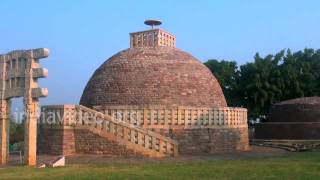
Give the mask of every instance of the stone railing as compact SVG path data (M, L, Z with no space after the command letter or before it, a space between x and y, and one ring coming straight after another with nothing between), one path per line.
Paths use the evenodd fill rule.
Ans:
M58 127L67 126L77 128L88 128L93 132L98 134L102 136L108 136L109 133L117 137L117 142L124 144L128 147L149 155L153 157L172 156L178 156L178 144L176 141L149 130L144 129L140 127L135 126L126 122L120 121L102 113L85 107L80 105L54 105L52 106L43 106L41 111L41 125L49 127Z
M96 106L94 109L122 121L127 122L134 125L139 126L146 128L162 128L166 127L177 128L181 127L186 128L230 128L247 127L247 109L243 108L229 108L231 107L218 108L187 107L165 108L167 107L151 107L145 108L130 106L111 106L103 107Z

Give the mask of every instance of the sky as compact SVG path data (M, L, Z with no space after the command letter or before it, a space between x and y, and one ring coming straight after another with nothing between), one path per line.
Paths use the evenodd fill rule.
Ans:
M49 57L41 60L41 66L49 69L49 77L40 80L40 86L49 88L49 96L41 100L41 104L79 104L80 97L87 82L95 70L108 58L119 51L129 47L129 33L150 28L143 24L145 19L160 19L164 22L161 28L177 36L177 47L190 53L203 62L209 59L221 59L237 61L239 65L253 61L254 54L258 52L263 56L274 53L286 48L296 51L306 48L320 49L320 0L200 0L196 1L178 0L119 0L115 1L99 0L30 0L26 1L20 0L0 0L0 55L15 49L29 49L46 47L50 49Z

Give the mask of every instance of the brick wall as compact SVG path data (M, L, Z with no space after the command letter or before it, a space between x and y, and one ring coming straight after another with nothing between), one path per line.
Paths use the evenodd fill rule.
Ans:
M240 151L244 151L249 150L248 132L248 128L204 128L200 129L174 129L170 130L164 129L153 129L161 134L169 136L174 139L178 141L179 145L179 154L190 154L213 153L218 153Z
M127 149L125 145L121 145L117 142L115 137L102 137L89 131L88 129L76 129L74 130L75 134L75 149L77 153L94 154L119 155L117 156L140 156L142 155L138 153L131 150Z
M38 152L42 154L53 154L57 155L64 154L74 154L75 152L75 138L74 129L70 128L48 128L40 127L39 130L38 139L37 144L38 142Z
M87 129L81 129L69 127L53 128L47 128L39 127L38 144L38 153L41 154L66 155L75 154L75 153L94 154L116 155L121 156L143 156L137 152L127 149L126 146L122 145L117 142L115 137L102 137L94 133Z
M97 154L103 154L125 156L141 156L141 154L127 149L124 145L120 145L115 138L109 137L102 137L89 131L88 129L76 129L66 128L62 129L52 128L54 129L46 128L40 128L41 136L38 137L38 149L40 153L51 154L64 154L64 155L76 153ZM164 129L152 129L156 132L159 132L160 134L169 136L178 141L179 145L179 153L184 154L218 153L238 151L245 151L249 149L248 136L248 132L247 128L218 128L214 129L210 128L204 128L202 129L174 129L170 130Z

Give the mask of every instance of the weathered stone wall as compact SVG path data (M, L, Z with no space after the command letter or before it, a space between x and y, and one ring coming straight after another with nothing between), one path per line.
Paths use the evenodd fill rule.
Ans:
M40 127L39 129L38 140L38 153L43 154L50 154L59 155L63 154L64 155L73 154L76 152L75 149L75 145L76 145L74 129L72 128L65 127L57 128Z
M63 145L62 147L63 141L63 129L53 129L43 128L41 126L38 130L37 144L38 148L38 153L43 154L56 154L58 155L63 154Z
M127 149L125 145L122 145L117 142L115 137L102 137L94 133L87 129L81 129L69 127L59 128L50 128L40 128L40 133L38 137L38 153L43 154L64 155L68 155L78 153L83 154L100 154L126 156L142 156L139 153L129 149Z
M213 128L191 129L153 129L161 134L166 135L178 141L179 145L179 154L191 154L214 153L219 153L241 151L245 151L249 150L248 131L249 130L245 127L241 128Z
M101 154L119 156L142 156L139 153L129 149L127 149L125 145L122 145L117 142L116 138L110 136L106 138L107 137L102 137L96 134L95 134L87 129L76 129L74 130L75 136L75 149L77 153L94 154Z

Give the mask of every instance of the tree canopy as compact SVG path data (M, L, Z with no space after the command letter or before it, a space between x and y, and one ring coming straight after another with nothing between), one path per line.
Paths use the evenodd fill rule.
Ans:
M254 61L238 66L236 61L231 61L211 59L204 63L212 72L219 81L229 106L245 107L248 108L248 112L249 118L254 119L259 118L263 120L267 117L268 112L271 105L281 101L299 97L318 96L320 95L320 50L306 49L293 53L289 50L283 50L273 55L272 54L262 57L257 52L254 57Z

